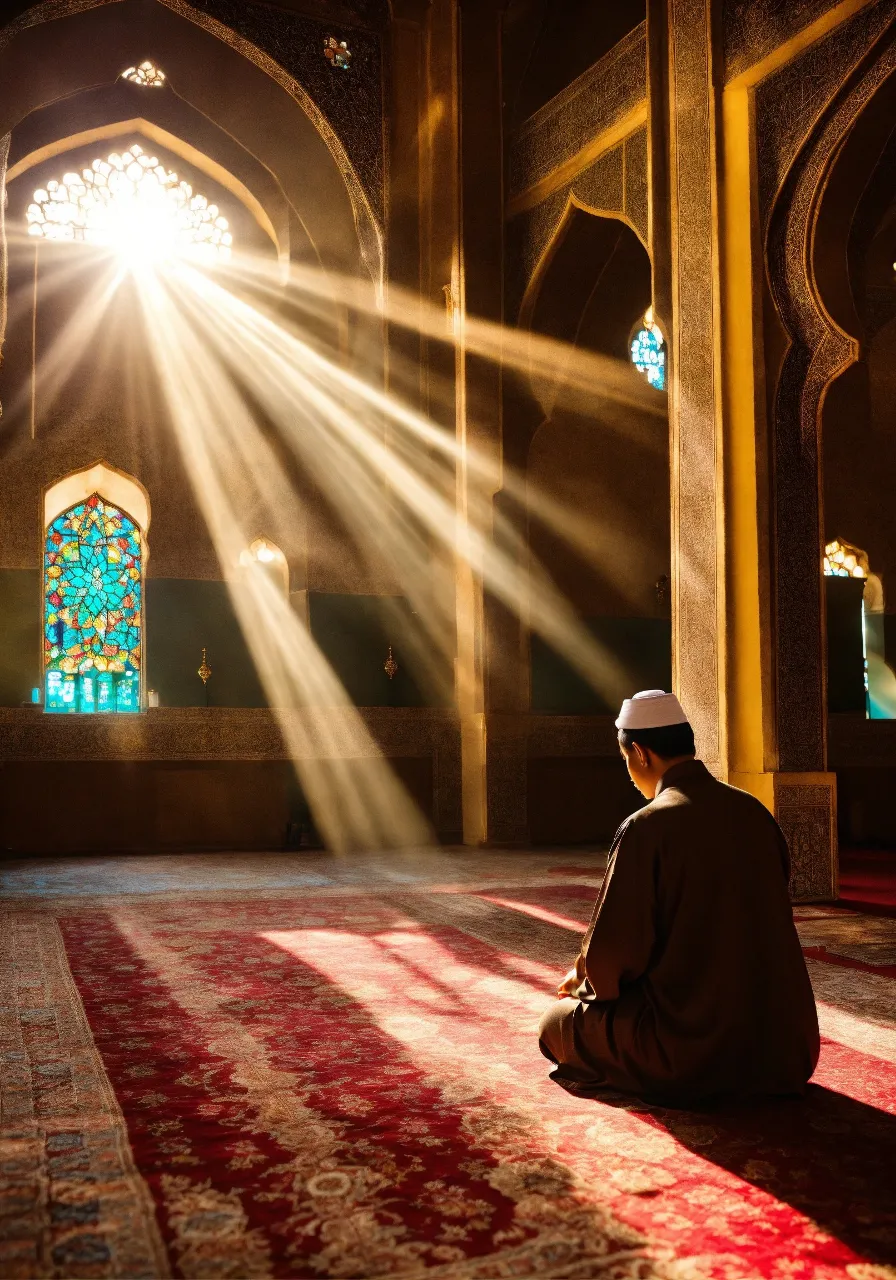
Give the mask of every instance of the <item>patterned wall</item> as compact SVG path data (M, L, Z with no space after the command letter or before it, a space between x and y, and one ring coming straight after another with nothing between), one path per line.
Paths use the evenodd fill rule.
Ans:
M767 252L770 283L781 319L791 340L778 381L773 409L776 543L778 744L781 769L823 770L826 737L819 559L819 407L828 384L855 355L855 343L833 327L818 304L810 276L811 242L818 199L840 143L876 89L896 68L896 50L888 30L896 12L894 0L870 5L756 89L760 218L768 229Z

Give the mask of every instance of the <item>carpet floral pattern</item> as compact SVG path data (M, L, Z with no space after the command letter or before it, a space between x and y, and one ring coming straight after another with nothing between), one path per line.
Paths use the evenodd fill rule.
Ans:
M574 1098L550 1082L533 1033L558 975L569 964L590 911L597 883L571 873L465 884L154 896L8 905L3 935L4 1136L0 1162L0 1272L8 1277L441 1277L462 1280L520 1277L695 1280L881 1280L896 1277L896 1016L893 1012L895 922L806 907L797 916L819 1002L824 1050L808 1100L693 1114L652 1107L624 1098Z

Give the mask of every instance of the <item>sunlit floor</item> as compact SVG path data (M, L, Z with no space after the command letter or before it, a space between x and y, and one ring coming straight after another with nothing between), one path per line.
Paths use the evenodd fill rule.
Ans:
M392 855L306 853L28 859L1 863L0 1012L8 1067L0 1082L3 1122L0 1206L13 1226L0 1239L0 1269L11 1276L360 1277L400 1274L407 1280L484 1280L502 1275L630 1280L792 1280L877 1279L896 1258L896 1213L888 1185L896 1159L896 921L829 907L800 907L795 914L817 998L824 1046L808 1099L692 1115L617 1097L576 1099L555 1086L537 1049L535 1027L587 924L605 860L600 850L486 851L443 849Z

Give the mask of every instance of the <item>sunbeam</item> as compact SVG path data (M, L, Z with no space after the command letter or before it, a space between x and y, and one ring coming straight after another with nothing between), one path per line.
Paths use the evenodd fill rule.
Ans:
M587 632L544 568L532 562L521 530L492 509L487 486L473 488L460 521L449 495L448 476L437 471L432 455L437 449L456 465L456 446L443 440L446 433L313 350L310 345L195 268L179 262L171 273L167 297L172 306L182 306L223 367L234 349L246 355L238 374L283 434L363 548L372 528L379 530L378 550L420 616L430 619L427 642L446 649L454 600L433 601L431 592L432 550L440 547L463 559L483 580L488 591L516 614L528 603L528 626L558 650L598 691L615 692L624 679L619 663ZM471 470L482 478L486 465L474 452ZM420 445L430 450L430 456L420 456Z
M166 237L164 254L123 253L106 220L95 229L104 246L77 247L72 262L103 264L75 312L40 360L37 372L42 404L52 405L126 284L135 301L168 423L208 529L245 639L321 833L333 849L419 846L433 838L429 826L398 781L352 701L284 591L246 550L259 529L300 528L308 517L308 492L322 500L370 578L409 604L410 616L402 619L401 648L437 704L476 705L467 665L457 661L458 633L480 590L555 650L607 701L615 701L626 680L622 663L593 637L532 550L530 528L537 522L595 566L600 565L601 519L566 508L473 442L403 399L375 367L354 363L321 336L334 311L383 320L374 295L355 281L297 268L285 284L278 268L243 255L230 262L200 263ZM610 361L535 335L512 334L501 326L466 319L461 334L434 308L420 308L393 289L383 305L388 324L415 328L425 340L456 345L535 380L550 375L560 387L655 413L655 403ZM73 282L59 247L53 247L54 289L63 290Z

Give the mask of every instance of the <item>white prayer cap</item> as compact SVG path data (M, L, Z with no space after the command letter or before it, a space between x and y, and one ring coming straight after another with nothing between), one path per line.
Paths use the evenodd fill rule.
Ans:
M624 700L619 716L614 723L618 729L649 729L687 723L687 717L676 695L660 690L653 689L639 692L629 699Z

